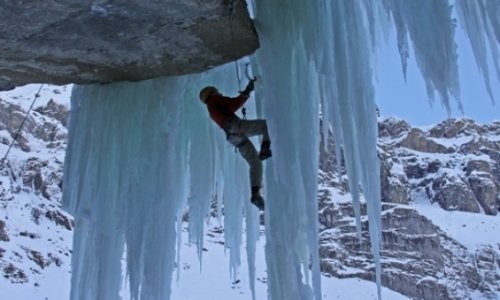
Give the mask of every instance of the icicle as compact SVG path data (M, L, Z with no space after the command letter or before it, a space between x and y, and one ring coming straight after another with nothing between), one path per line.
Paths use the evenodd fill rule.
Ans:
M204 220L210 215L210 205L212 200L212 196L214 177L214 166L215 148L213 127L208 125L208 120L205 120L206 124L198 127L190 126L185 126L191 130L186 133L193 141L189 148L189 162L190 185L190 189L188 201L189 213L189 236L190 242L196 244L201 267L202 259L204 232ZM195 103L198 105L191 105L190 109L196 111L196 113L189 114L190 118L186 122L190 124L200 123L198 119L205 113L205 107L200 103Z
M360 235L359 183L361 186L366 200L369 218L370 236L375 265L379 297L380 299L380 257L379 253L380 237L380 192L373 188L379 185L379 164L376 154L377 127L371 69L366 66L371 66L369 36L363 21L361 6L356 1L348 2L332 2L331 9L331 26L333 30L334 48L332 49L334 60L333 68L337 74L333 79L337 88L329 98L333 100L335 113L334 119L330 119L337 131L336 137L341 135L342 149L344 154L350 189L353 196L354 206L356 215L358 235Z
M460 99L460 93L458 75L456 45L453 39L455 27L451 18L451 8L447 0L425 0L417 1L395 0L385 0L386 10L391 13L398 32L398 44L400 51L403 69L406 70L407 59L409 55L407 36L411 39L417 63L425 81L429 97L432 101L435 91L439 94L443 104L450 114L449 98L452 97L456 99L460 111L463 111Z
M469 39L479 71L483 77L486 87L488 93L492 102L495 102L491 88L488 63L487 50L486 45L489 41L491 52L493 55L493 62L498 76L500 76L499 56L497 42L494 37L495 23L499 30L497 15L500 13L500 5L495 4L491 1L486 2L482 0L474 1L456 0L456 6L459 19ZM487 8L491 10L487 12Z
M260 220L259 213L255 207L249 201L245 201L246 239L247 240L246 244L247 260L249 276L249 286L252 293L252 299L255 300L255 282L256 270L255 263L256 243L259 239L260 227Z
M227 201L240 202L227 226L237 229L225 234L231 248L232 269L236 270L239 264L239 250L241 242L241 231L242 216L241 201L250 197L247 179L239 174L246 174L244 162L227 147L224 135L209 119L206 109L197 99L199 89L206 85L216 85L226 94L236 93L234 79L227 79L228 68L224 66L205 74L164 78L135 83L80 86L74 88L69 126L70 135L65 166L64 207L76 217L76 231L74 241L73 268L71 299L120 299L122 255L125 248L131 299L169 299L170 283L175 266L176 248L180 248L181 239L176 239L176 232L181 230L185 206L188 202L191 240L195 241L200 253L203 246L203 227L213 195L223 187L226 193L236 198ZM225 178L239 178L227 185L215 167L225 168L232 163L234 168L225 170Z
M257 23L267 29L258 31L262 47L257 51L254 64L257 64L260 83L257 87L257 94L262 93L262 105L268 121L274 153L273 158L267 161L266 175L266 256L270 299L321 299L317 229L317 204L316 199L318 167L319 115L319 105L318 84L314 76L314 67L309 59L323 51L317 47L318 38L313 34L318 26L314 18L319 10L317 6L296 1L280 3L272 1L255 1L255 12ZM308 281L309 261L314 266L312 280ZM311 282L314 287L314 293L310 286Z
M238 160L236 160L238 154L234 152L232 157L226 157L224 168L225 171L228 175L225 181L224 197L223 201L224 205L224 218L225 240L225 246L230 252L230 273L234 281L236 279L237 269L241 262L240 253L242 224L243 206L243 200L249 201L250 193L243 195L241 188L248 185L249 180L246 172L244 170L238 177L236 169L242 171L242 168L237 168L246 162ZM247 180L240 180L242 176Z
M178 192L183 186L166 178L173 178L184 159L176 157L176 149L169 145L177 145L182 149L177 131L182 101L163 101L165 89L181 85L174 81L158 80L138 83L126 83L75 87L72 98L72 108L70 118L70 138L65 167L64 205L75 217L78 229L75 235L75 248L73 254L73 279L71 299L119 299L122 253L127 242L127 262L132 298L168 298L171 288L163 282L170 282L174 265L177 204Z
M483 19L484 17L485 30L488 36L490 48L492 56L492 60L495 67L496 72L498 80L500 81L500 52L497 43L500 43L500 2L496 0L485 0L485 4L482 13ZM491 26L491 29L488 28Z

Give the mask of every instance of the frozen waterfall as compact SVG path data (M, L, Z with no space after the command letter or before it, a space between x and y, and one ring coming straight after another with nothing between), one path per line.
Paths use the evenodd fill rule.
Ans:
M246 231L246 248L251 279L255 272L253 261L259 226L257 209L249 203L250 190L246 164L227 143L223 133L210 120L197 95L200 87L214 84L226 95L236 95L239 84L233 63L200 74L162 78L135 83L120 83L75 87L72 96L63 195L64 206L75 218L71 299L121 299L120 291L124 280L128 280L131 298L148 300L169 299L171 283L177 262L182 259L179 234L184 214L189 212L189 240L197 245L201 262L202 258L204 224L213 201L224 207L225 244L230 253L231 271L236 274L240 261L242 233ZM343 152L358 220L361 197L367 202L371 242L379 299L381 279L380 236L380 174L376 148L377 134L375 94L372 82L375 51L391 21L396 27L403 71L412 49L425 80L429 96L438 93L444 105L449 106L449 98L455 98L460 103L452 6L445 0L406 1L402 0L279 1L255 0L252 4L262 47L250 58L257 77L255 107L249 107L249 118L254 118L257 113L268 121L274 155L265 164L265 200L266 256L270 299L321 300L318 240L317 199L318 158L321 114L324 134L330 129L334 132L338 153ZM469 36L478 66L488 89L490 80L488 59L492 59L499 74L500 8L497 0L457 1L456 5L460 22Z
M120 83L105 85L77 86L73 90L70 117L70 134L65 167L64 207L75 216L76 225L72 261L73 269L71 299L120 299L122 258L125 252L126 266L132 299L169 299L170 285L180 242L175 238L187 206L189 213L189 237L198 247L201 259L203 244L203 225L209 213L211 200L217 196L223 201L225 211L226 245L230 251L233 270L239 265L239 253L243 223L242 208L246 208L247 251L251 257L258 231L258 212L248 203L249 189L245 166L227 145L223 136L207 117L205 109L197 98L198 87L216 82L225 94L237 93L234 68L222 68L202 75L166 78L134 83Z

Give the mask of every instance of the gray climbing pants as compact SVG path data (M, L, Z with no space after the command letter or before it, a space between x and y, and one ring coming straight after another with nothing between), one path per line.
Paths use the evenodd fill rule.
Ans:
M226 122L224 129L227 139L230 143L238 148L240 154L247 162L249 166L250 180L251 187L262 187L262 177L263 169L261 160L259 158L259 154L250 140L249 137L260 135L263 136L262 142L269 142L270 140L266 121L262 119L252 120L243 120L236 117L231 119Z

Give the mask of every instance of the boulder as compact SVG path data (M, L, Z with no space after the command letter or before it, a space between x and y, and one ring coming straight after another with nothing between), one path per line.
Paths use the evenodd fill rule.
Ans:
M408 184L406 174L402 173L397 174L392 172L393 164L387 157L381 161L381 174L380 178L381 186L381 197L382 201L386 202L404 204L408 204L410 200L409 192L407 188Z
M486 214L491 215L495 215L498 213L497 200L498 191L496 186L489 173L473 173L468 179L470 187L476 198Z
M422 152L431 153L450 153L454 150L449 148L437 143L431 139L427 137L422 130L417 128L412 128L408 134L399 144L399 146L403 147Z
M470 176L472 172L476 171L477 172L491 173L491 169L489 163L486 161L482 160L478 160L474 159L467 162L466 169L466 173L469 177Z
M67 126L68 115L68 111L67 107L61 104L58 104L52 99L51 98L45 106L41 106L36 108L35 111L41 114L45 115L58 121L64 126Z
M378 123L378 127L379 137L382 138L386 137L391 138L395 138L399 137L408 132L411 130L411 127L406 121L392 117L390 118L384 119L383 121Z
M468 119L458 119L450 118L440 123L428 131L430 136L436 138L454 138L462 134L470 135L475 133L478 134L483 134L486 130L472 120Z
M122 0L74 1L67 0L25 1L0 0L0 16L2 23L0 30L0 90L6 90L29 83L51 83L61 85L71 83L106 83L118 81L137 81L167 75L178 75L201 72L218 65L229 62L250 54L259 47L258 38L244 0L192 0L176 1L138 0L126 1Z
M453 177L449 178L445 176L437 179L431 184L435 194L432 199L433 202L437 202L443 209L451 211L461 211L478 213L480 210L478 202L475 196L467 184L460 180Z
M5 222L1 220L0 221L0 241L4 241L5 242L10 240L4 228L5 228Z

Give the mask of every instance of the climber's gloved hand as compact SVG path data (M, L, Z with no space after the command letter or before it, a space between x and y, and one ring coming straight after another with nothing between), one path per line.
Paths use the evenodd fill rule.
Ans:
M245 89L242 93L243 94L247 96L249 96L252 91L253 91L255 87L254 86L254 81L256 80L250 80L250 81L247 85Z

